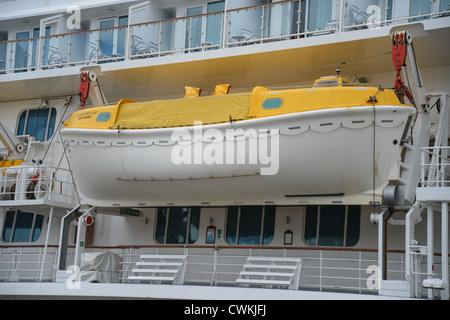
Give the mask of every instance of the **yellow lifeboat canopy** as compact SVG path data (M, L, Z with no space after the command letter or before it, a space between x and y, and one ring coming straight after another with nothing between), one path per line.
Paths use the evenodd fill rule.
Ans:
M393 106L408 106L401 103L394 91L373 86L363 86L354 84L340 76L318 78L312 87L277 90L274 90L259 86L255 87L251 93L243 93L223 94L200 97L140 102L124 99L115 105L87 108L74 113L67 124L67 128L102 129L147 129L194 126L195 122L200 122L204 125L239 121L295 113L322 110L336 108L346 108L366 106L388 105Z

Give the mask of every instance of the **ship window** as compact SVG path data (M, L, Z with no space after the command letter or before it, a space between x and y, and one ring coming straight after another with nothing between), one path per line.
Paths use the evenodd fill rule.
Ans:
M306 209L305 228L304 235L306 243L311 246L330 246L351 247L356 245L359 239L360 219L360 206L308 206Z
M198 207L173 207L169 208L158 208L155 236L156 241L161 244L192 244L197 240L199 232L200 208Z
M17 129L17 135L27 135L34 136L36 141L45 141L50 139L53 135L56 119L56 109L52 108L43 108L39 109L28 109L22 112L19 117L19 121Z
M11 210L7 212L3 232L3 242L33 242L37 241L41 233L43 221L43 216L41 215L25 212L18 210Z
M267 245L271 243L274 235L275 207L271 206L264 207L260 206L246 206L240 207L234 206L228 208L226 231L226 239L229 244L248 245Z
M281 107L283 103L283 99L279 98L272 98L264 101L263 105L263 109L267 110L280 108Z

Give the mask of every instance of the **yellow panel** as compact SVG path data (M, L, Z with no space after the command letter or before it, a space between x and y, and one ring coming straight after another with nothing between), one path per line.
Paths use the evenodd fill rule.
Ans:
M133 100L123 99L116 105L103 107L98 107L83 109L75 112L71 116L67 125L68 127L73 128L108 129L114 125L116 120L118 110L121 105L125 103L129 103L134 102Z
M133 129L142 128L157 128L187 126L193 126L195 121L200 121L204 124L208 124L228 122L232 119L233 121L247 119L251 94L247 93L237 94L221 95L201 97L194 99L186 99L164 100L136 103L125 103L120 106L116 122L113 128Z
M252 109L251 114L257 117L264 117L291 113L311 111L324 109L348 107L363 106L370 106L374 104L369 98L374 95L376 99L375 105L402 105L393 91L389 90L378 91L378 88L370 87L349 87L327 87L274 91L270 90L263 92L260 91L258 96L261 102L254 105L255 109ZM279 108L263 109L264 102L270 99L278 99L282 99L283 102Z

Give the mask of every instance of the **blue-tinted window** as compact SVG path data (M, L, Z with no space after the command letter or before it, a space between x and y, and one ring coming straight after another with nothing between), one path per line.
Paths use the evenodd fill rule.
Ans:
M3 240L6 242L33 242L37 241L40 235L42 230L43 220L43 216L37 214L25 212L18 210L12 210L7 212L5 222L3 233Z
M306 209L304 237L306 243L311 246L333 246L348 247L355 246L359 240L360 220L360 206L308 206Z
M53 108L42 108L38 109L32 109L23 111L20 115L19 118L17 130L17 135L27 135L34 136L36 141L45 141L50 139L53 135L56 121L56 110Z
M156 241L161 244L192 244L197 240L199 232L200 208L196 207L191 208L189 207L175 207L171 208L158 208L155 236Z
M275 207L251 206L244 206L240 207L228 207L227 222L226 239L229 244L250 245L267 245L272 242L274 234Z

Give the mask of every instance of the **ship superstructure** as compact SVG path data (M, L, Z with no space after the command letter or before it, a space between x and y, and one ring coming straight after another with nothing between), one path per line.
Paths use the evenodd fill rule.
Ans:
M450 1L369 0L297 1L155 1L98 1L45 3L21 1L0 2L0 294L4 296L58 296L156 298L308 298L331 290L344 299L359 296L346 293L376 294L380 297L423 297L448 299L448 204L450 197L448 154L448 102L450 62ZM265 175L262 169L274 169L274 138L281 150L276 172ZM247 142L241 160L237 141ZM224 149L220 163L216 147L222 141ZM228 156L226 145L233 141L233 157ZM252 149L250 141L262 142Z

